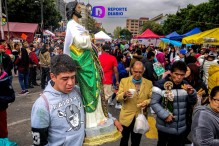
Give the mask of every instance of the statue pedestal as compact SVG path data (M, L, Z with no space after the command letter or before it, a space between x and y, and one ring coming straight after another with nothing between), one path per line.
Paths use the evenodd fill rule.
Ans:
M86 133L84 142L83 146L94 146L101 145L105 143L116 141L121 138L122 135L121 134L117 129L114 124L114 121L112 119L108 118L106 122L102 125L95 127L91 128L87 128L85 129L85 133Z

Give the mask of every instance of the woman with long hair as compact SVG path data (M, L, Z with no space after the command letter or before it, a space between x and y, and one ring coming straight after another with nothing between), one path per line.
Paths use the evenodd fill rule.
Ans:
M28 84L29 68L29 56L26 50L27 49L22 48L21 49L17 58L15 62L15 66L16 64L18 68L18 76L20 85L22 90L19 94L24 95L24 94L28 94L29 93L28 90Z
M199 68L195 63L191 63L187 65L190 71L188 77L186 79L191 86L197 91L198 101L196 105L200 105L206 103L206 100L208 96L208 90L205 84L202 80L199 75ZM187 115L186 113L187 119L187 125L186 136L190 133L191 129L192 118L193 108L194 110L194 105L187 104ZM186 140L186 144L191 144L191 143L187 138Z

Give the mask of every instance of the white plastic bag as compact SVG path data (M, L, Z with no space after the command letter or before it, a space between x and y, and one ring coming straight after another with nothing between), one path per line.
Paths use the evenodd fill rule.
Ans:
M136 133L144 134L149 131L150 127L149 129L149 124L147 120L143 114L143 110L142 109L142 113L138 114L137 118L136 118L134 127L133 131Z

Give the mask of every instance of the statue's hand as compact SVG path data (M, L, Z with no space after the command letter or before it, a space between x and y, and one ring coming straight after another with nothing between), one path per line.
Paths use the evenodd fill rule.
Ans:
M92 48L90 36L87 34L81 34L83 35L78 35L74 37L73 43L77 48L82 49L91 49Z

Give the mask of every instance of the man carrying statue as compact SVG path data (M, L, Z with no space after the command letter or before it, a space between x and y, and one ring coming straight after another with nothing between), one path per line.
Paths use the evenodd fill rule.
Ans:
M108 142L115 141L121 137L122 126L117 120L108 114L106 105L104 99L104 94L101 82L102 72L97 56L97 52L94 46L91 45L90 38L87 31L78 23L78 18L80 18L80 4L76 1L68 3L67 8L67 16L69 20L66 34L64 54L52 57L50 74L51 80L49 81L47 86L41 95L36 101L33 106L31 114L31 124L33 140L33 146L40 146L44 145L47 146L51 145L58 146L92 146L101 145ZM75 84L77 79L80 88Z
M105 101L102 83L101 84L103 74L102 69L100 63L98 59L98 52L96 47L91 43L91 39L87 30L83 26L78 23L81 17L81 8L80 4L76 1L72 2L69 2L66 7L66 13L68 21L67 27L64 48L64 53L70 56L76 63L77 69L76 79L80 87L80 92L82 99L86 117L85 130L86 136L84 141L84 145L100 145L104 143L114 141L121 137L120 131L119 133L114 124L114 118L109 118L107 109L107 105Z

